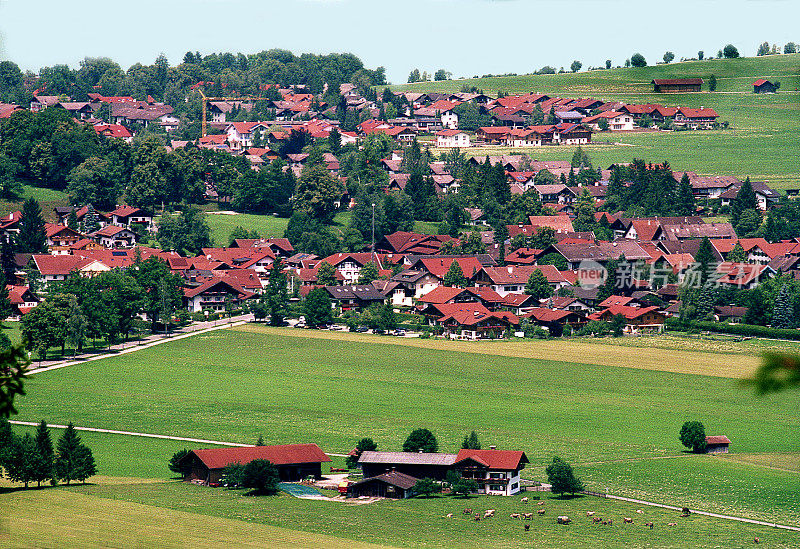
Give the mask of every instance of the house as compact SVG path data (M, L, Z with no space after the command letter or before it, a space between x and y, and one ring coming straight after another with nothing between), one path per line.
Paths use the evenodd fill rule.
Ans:
M551 265L509 265L505 266L491 266L483 267L474 278L475 284L488 286L503 298L510 293L519 293L524 292L526 284L534 272L538 270L545 276L548 282L555 290L565 286L571 286L571 282L561 274L555 266Z
M775 276L775 270L768 265L760 265L745 263L738 263L725 262L717 264L717 278L715 284L728 287L735 287L739 289L750 289L754 288L767 279Z
M684 126L690 129L708 129L714 126L719 115L711 108L707 108L702 106L698 109L688 108L682 107L678 109L675 115L674 122L677 125Z
M213 485L220 482L224 468L235 463L245 465L256 459L268 460L276 467L281 481L295 482L308 477L321 478L321 464L332 461L315 443L265 446L235 447L191 450L179 463L188 471L184 476L184 481L198 481L207 485Z
M413 489L419 480L418 478L394 470L370 478L366 478L347 487L347 497L375 497L401 499L410 498L413 494Z
M650 82L653 84L655 93L670 93L693 92L700 92L703 81L701 78L677 78L673 79L655 79Z
M30 110L33 112L39 112L49 107L55 106L59 101L59 96L39 96L35 95L30 104Z
M619 305L613 305L604 310L588 316L589 320L599 320L609 322L618 314L623 316L625 320L625 330L631 333L636 333L642 330L662 332L665 321L665 314L659 310L658 306L642 307L635 307Z
M498 311L492 312L479 303L456 303L452 304L444 304L435 306L443 315L434 322L442 328L444 333L452 339L460 338L473 340L497 336L510 328L519 324L519 318L511 312Z
M510 130L506 127L502 126L490 126L488 127L480 127L476 132L476 139L485 143L493 143L498 144L505 140Z
M111 217L111 224L120 227L131 229L133 224L138 224L143 225L146 230L153 233L155 229L152 216L139 208L128 206L119 206L109 214Z
M759 209L765 211L777 203L781 197L780 193L769 187L766 183L760 182L750 182L755 194ZM741 187L734 185L718 196L720 197L722 206L730 206L731 202L737 197Z
M365 479L374 477L394 471L416 478L431 478L435 480L444 480L447 473L456 460L457 455L453 454L406 452L395 452L363 451L358 460L358 466L362 471Z
M11 312L10 319L18 321L21 317L39 304L40 300L30 289L27 285L14 285L8 284L6 286L11 307Z
M391 277L390 282L395 284L391 289L391 293L390 300L392 305L409 307L413 306L415 300L426 294L439 286L441 279L435 275L424 270L418 269L408 269Z
M753 84L753 93L776 93L780 86L780 83L778 82L773 83L765 79L757 79Z
M563 333L564 327L568 325L574 328L578 328L585 323L585 315L575 311L560 309L552 309L544 307L533 307L520 318L527 318L534 324L546 328L550 334L555 337L560 337Z
M131 230L127 228L113 225L108 225L89 235L105 248L113 249L116 248L130 248L136 245L136 234Z
M254 293L246 290L234 279L213 276L207 280L194 287L184 288L184 301L187 309L191 312L201 312L205 310L216 312L225 312L226 307L239 308L244 300L254 297Z
M99 135L108 138L114 138L121 139L127 143L132 143L133 135L125 126L117 124L98 124L93 126L94 131Z
M371 284L350 284L340 286L325 286L324 288L329 294L331 298L333 307L339 307L342 311L363 309L375 304L383 304L386 297Z
M65 280L70 273L75 272L81 276L92 277L102 272L112 270L109 266L98 260L71 255L32 254L32 257L37 269L42 276L45 287L49 286L51 283Z
M509 496L520 492L520 472L529 461L524 452L520 451L498 450L493 446L489 450L460 449L451 468L460 473L463 478L475 480L478 484L478 493L492 495L500 495Z
M436 146L439 148L459 148L470 147L470 139L468 134L463 131L455 129L446 129L436 133L437 141Z
M607 111L595 115L586 117L581 120L582 124L586 124L596 131L600 131L600 120L605 119L608 124L607 129L611 131L632 131L634 128L634 118L628 113L613 111Z
M713 435L711 436L706 436L706 446L705 453L728 453L730 441L726 435Z
M559 144L576 145L586 144L591 142L592 130L575 123L562 123L555 126L553 137L553 141Z
M70 247L82 239L83 237L79 232L62 225L58 225L50 223L45 223L45 231L47 239L47 244L51 251L55 253L59 251L67 253Z

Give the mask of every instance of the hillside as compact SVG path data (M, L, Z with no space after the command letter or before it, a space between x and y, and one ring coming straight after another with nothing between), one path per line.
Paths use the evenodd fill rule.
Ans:
M392 86L392 90L457 92L464 87L477 87L494 96L498 90L513 94L533 91L568 97L589 97L638 103L661 103L669 106L712 107L720 114L720 120L730 122L731 129L697 132L610 133L596 134L590 153L595 163L605 165L615 162L629 161L635 157L653 161L669 161L673 168L691 170L706 174L725 174L765 181L780 189L800 187L800 172L790 151L800 150L800 138L797 133L800 116L800 54L748 58L692 61L640 68L600 70L590 72L469 79L420 83ZM651 80L655 78L700 77L707 81L713 73L718 81L717 92L708 92L705 83L703 92L682 94L657 94L652 91ZM573 150L567 147L534 148L528 151L538 160L571 159ZM758 77L781 81L780 93L772 95L752 94L752 83ZM495 149L469 149L473 155L496 154L507 151Z

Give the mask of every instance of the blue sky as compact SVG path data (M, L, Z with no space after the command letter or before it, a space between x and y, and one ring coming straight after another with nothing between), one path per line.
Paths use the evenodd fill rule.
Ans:
M128 2L0 0L1 58L14 60L25 70L64 62L75 67L86 56L109 56L126 69L135 62L151 63L161 51L176 65L187 50L251 52L277 47L299 52L353 52L371 68L384 64L391 82L404 83L410 70L416 67L431 72L442 67L458 76L534 71L544 65L567 66L576 58L586 67L601 64L609 57L616 66L637 50L652 64L670 49L678 58L694 56L701 48L709 56L731 41L743 55L753 55L760 42L800 42L800 3L795 0L674 0L665 3L646 0L141 0Z

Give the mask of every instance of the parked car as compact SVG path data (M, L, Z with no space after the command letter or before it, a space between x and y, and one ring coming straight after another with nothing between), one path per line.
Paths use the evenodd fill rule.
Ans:
M342 326L338 325L331 325L330 328L330 330L335 331L340 331L344 329Z
M370 329L365 326L357 326L353 331L360 333L365 333Z
M406 334L406 333L405 329L397 328L399 329L395 329L393 333L394 336L405 336Z

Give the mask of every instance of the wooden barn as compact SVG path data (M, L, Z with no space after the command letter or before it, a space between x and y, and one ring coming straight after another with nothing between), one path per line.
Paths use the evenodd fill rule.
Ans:
M362 480L347 487L347 493L348 497L377 497L403 499L413 496L413 487L417 484L418 479L412 476L393 470L386 473Z
M753 84L753 93L776 93L779 87L779 83L774 83L769 81L765 79L757 79Z
M705 452L714 454L717 453L728 453L730 441L727 436L721 435L715 436L706 436L706 448Z
M658 93L670 93L693 92L700 92L703 81L701 78L677 78L675 79L655 79L651 82L654 87L654 91Z
M259 459L268 460L276 466L281 481L295 482L307 477L321 478L321 464L332 460L315 444L298 444L243 447L233 447L193 450L184 457L180 464L187 466L188 472L184 477L184 481L198 481L212 485L220 482L223 470L226 466L237 463L245 465L251 461Z
M426 453L366 451L361 454L358 463L365 478L375 477L393 471L416 478L431 478L437 480L444 480L447 472L456 460L456 454Z

